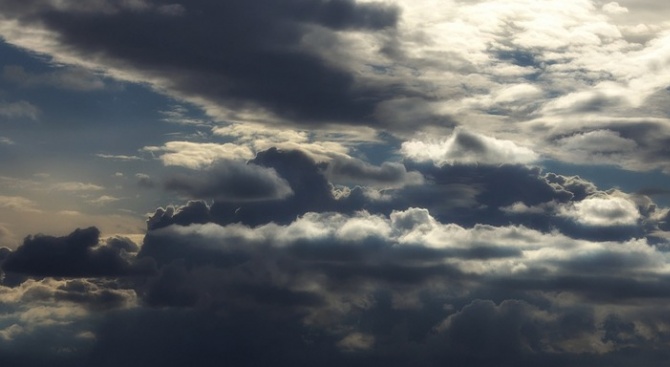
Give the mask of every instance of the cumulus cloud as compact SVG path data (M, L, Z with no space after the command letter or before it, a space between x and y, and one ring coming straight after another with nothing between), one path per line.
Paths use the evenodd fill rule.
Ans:
M168 354L193 352L190 346L170 339L173 324L199 342L215 336L217 347L199 343L197 349L211 359L222 346L235 356L233 339L243 338L247 351L267 347L267 338L279 340L282 347L272 354L275 361L296 362L293 351L300 350L300 360L320 361L327 356L336 362L382 360L391 353L399 365L406 365L416 355L434 360L436 365L445 360L489 364L493 361L546 360L558 358L577 361L586 352L601 361L615 359L620 348L645 348L647 342L662 343L664 332L649 326L665 321L654 314L664 307L637 301L650 298L668 299L665 272L667 256L644 239L617 241L594 241L572 238L557 231L540 231L521 225L484 225L464 226L440 220L423 208L396 209L387 215L361 211L350 214L308 212L283 224L248 225L237 223L222 225L213 223L210 208L198 201L184 207L163 209L161 215L173 217L174 222L157 227L158 216L151 219L141 248L119 236L101 242L95 229L79 230L66 237L39 236L27 239L20 248L4 257L3 270L16 270L19 257L25 274L32 274L30 266L40 263L41 275L76 277L68 280L22 280L16 288L0 287L0 297L13 303L62 302L80 307L82 314L56 317L50 310L32 320L89 320L86 313L108 314L99 322L75 323L71 334L91 333L92 358L135 363L133 358L112 353L113 348L135 344L145 348L137 356L151 355L152 345L170 348ZM2 326L14 344L27 334L25 321ZM550 177L552 184L588 188L578 178ZM144 263L156 264L155 272L123 272ZM603 205L598 211L613 219L621 216ZM615 328L628 323L639 325L623 334ZM134 274L131 283L115 277ZM123 258L122 268L107 266Z
M415 140L402 143L402 154L408 158L417 161L431 161L438 165L453 164L503 164L530 163L538 159L538 155L529 149L518 145L510 141L501 140L470 132L460 128L455 130L451 136L445 140L434 143Z
M94 227L83 229L77 229L68 236L58 237L40 235L26 238L22 245L8 255L2 264L2 269L7 272L39 277L50 276L60 277L113 276L119 276L146 273L151 271L151 263L136 263L131 259L125 258L123 252L116 247L104 245L98 246L100 233L98 229Z
M407 185L415 185L423 183L423 176L418 172L407 172L406 168L403 164L395 162L385 162L379 166L375 166L357 159L346 159L336 159L328 163L327 174L331 182L338 183L364 185L379 187L401 187Z
M250 201L231 197L207 205L203 202L192 202L187 205L162 209L153 213L149 228L161 228L175 223L182 224L213 222L224 225L237 222L249 225L259 225L271 222L286 224L304 213L330 211L350 214L359 210L366 210L371 213L388 215L394 210L404 210L410 207L425 207L438 219L469 226L479 223L497 225L516 223L547 231L557 229L572 236L604 240L622 240L645 235L644 222L655 223L652 212L641 213L642 222L632 226L614 223L605 230L589 230L583 225L562 214L577 203L592 195L607 195L590 182L575 176L565 176L543 172L538 168L515 165L447 165L440 167L430 164L406 163L405 172L413 172L424 177L422 183L396 187L360 187L336 187L331 184L328 166L314 162L303 152L272 150L259 153L253 164L273 169L291 187L293 194L281 200ZM208 182L205 176L189 178L188 182Z
M237 161L228 161L220 160L203 174L197 176L191 175L179 175L168 178L164 184L165 189L177 192L195 199L212 199L226 201L250 201L282 199L294 194L288 182L277 174L274 169L262 167L254 164L248 164Z
M591 196L564 209L561 214L574 220L582 224L593 226L611 226L626 225L630 226L635 225L640 218L640 214L637 207L634 202L624 197L616 196Z

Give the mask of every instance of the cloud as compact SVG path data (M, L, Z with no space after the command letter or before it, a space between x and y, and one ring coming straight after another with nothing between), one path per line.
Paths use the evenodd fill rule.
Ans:
M556 144L566 157L566 160L570 159L575 162L592 162L613 161L624 159L632 153L638 146L634 140L622 138L619 133L609 130L597 130L588 132L577 134L559 139Z
M164 116L162 120L171 123L186 125L190 125L203 126L207 125L206 121L200 119L196 119L188 117L188 109L183 106L179 105L173 105L168 109L160 112L160 114Z
M593 357L586 362L615 360L622 348L644 351L650 344L661 346L666 337L655 325L664 325L663 302L667 298L664 253L641 238L622 241L591 241L517 225L485 225L463 226L437 219L425 208L410 208L385 215L361 211L347 215L331 212L308 212L284 224L247 225L236 223L224 225L212 224L207 207L197 201L168 215L189 219L149 230L136 257L137 246L122 238L111 238L102 243L92 229L75 231L69 237L33 237L7 257L3 266L7 268L15 255L31 247L32 241L58 242L67 249L82 248L90 254L81 259L98 270L70 280L24 280L17 288L0 287L0 298L30 305L54 300L79 307L85 314L56 317L52 309L30 316L32 320L59 320L72 323L68 333L94 335L87 346L78 343L91 359L137 364L150 357L167 363L179 355L195 353L210 361L223 347L228 357L243 358L234 351L243 343L248 363L265 361L268 344L279 347L269 352L275 362L320 361L367 363L394 356L392 365L405 365L419 356L437 366L446 360L485 366L494 361L536 363L557 360L579 361L585 353ZM99 274L103 267L94 251L104 249L126 257L126 264L156 263L156 273L136 273L130 282ZM27 329L28 324L11 321L0 328L9 334L13 323L25 329L12 333L12 344L47 328ZM552 182L579 187L580 179L552 176ZM171 337L177 329L197 343L183 343ZM38 252L53 261L61 259L45 246ZM133 345L138 349L133 354L113 352ZM154 354L155 349L167 347L167 354ZM638 302L652 297L661 303ZM278 157L266 152L265 162ZM90 237L88 241L75 241L79 236ZM78 265L67 269L87 269ZM78 251L67 251L74 258ZM216 347L206 341L217 340Z
M449 138L440 142L432 143L415 140L402 143L402 152L405 157L420 162L431 161L438 165L453 164L503 164L530 163L539 159L538 155L531 150L517 145L510 141L500 140L467 131L463 129L456 129Z
M195 199L212 199L224 201L239 201L237 202L283 199L294 194L288 182L277 174L274 169L262 167L254 164L247 164L239 161L219 160L203 174L198 176L188 175L178 175L168 178L164 184L165 189L177 192Z
M455 1L282 0L165 2L144 0L36 1L0 4L0 35L5 41L44 56L48 63L66 65L41 73L9 66L4 73L19 86L44 86L78 80L92 88L94 79L60 72L85 70L105 82L110 78L146 85L172 98L168 107L146 104L171 131L197 140L167 141L151 125L152 142L140 150L142 157L99 153L94 173L106 178L134 161L137 185L150 189L160 184L155 166L168 166L163 185L169 194L145 190L134 205L168 195L168 204L149 214L143 242L121 237L102 238L96 228L80 229L67 236L29 235L17 249L0 249L0 365L217 365L224 361L236 365L404 366L411 365L523 366L664 365L668 359L670 320L667 316L669 209L643 195L663 192L641 190L636 196L600 187L580 177L551 173L530 165L542 159L609 165L630 170L668 170L668 31L661 2L565 0ZM7 196L1 197L7 238L21 238L26 225L50 231L59 221L106 224L110 232L138 233L111 216L97 217L84 213L71 198L107 203L130 194L81 179L56 183L61 174L29 180L0 177ZM14 102L37 90L19 87ZM53 206L61 199L59 210L37 212ZM9 118L32 118L24 111ZM204 116L182 106L204 109Z
M39 74L27 72L22 66L16 65L8 65L4 66L2 75L4 79L17 84L22 87L32 87L47 86L76 91L91 91L104 89L106 87L105 82L95 75L84 69L66 68L46 73Z
M153 188L157 186L157 184L149 175L141 173L138 173L134 176L136 177L138 186L144 188Z
M33 201L29 199L23 197L17 196L0 196L0 207L7 209L19 211L32 212L37 212L41 211L37 208L37 204Z
M238 145L231 143L220 144L208 143L199 143L180 141L167 142L163 147L150 146L143 148L143 151L160 154L159 159L167 166L181 166L194 169L203 168L210 166L218 160L230 160L239 159L244 160L253 158L253 153L248 147Z
M358 350L364 350L369 349L373 346L374 342L374 338L373 336L360 333L353 333L346 336L341 340L337 344L337 346L345 350L351 351Z
M374 166L360 160L359 159L335 159L328 163L328 167L326 173L331 182L336 183L371 186L384 188L395 187L401 187L407 185L415 185L423 183L423 176L418 172L408 172L403 164L395 162L385 162L378 166Z
M322 59L304 42L305 36L338 38L338 31L369 32L393 29L398 19L398 9L383 3L359 3L349 0L330 1L326 2L311 0L306 2L257 2L253 4L238 1L224 4L213 4L205 1L191 2L187 5L173 4L169 8L152 6L147 2L140 8L104 2L88 7L86 11L68 6L54 6L48 3L31 6L5 5L5 25L10 18L27 22L34 28L42 28L51 42L41 43L47 48L40 51L53 53L70 60L82 53L96 53L98 57L90 59L89 63L110 71L111 75L136 81L145 80L142 72L151 70L150 82L157 89L204 106L209 112L228 110L243 113L258 108L282 117L300 121L362 121L371 113L375 102L360 98L364 94L383 94L371 86L359 87L354 74ZM225 56L199 42L191 42L214 33L199 28L202 23L213 24L217 43L229 49ZM169 47L161 46L155 37L149 36L156 27L163 28L163 37L175 40ZM102 23L104 29L116 29L112 38L109 33L96 31ZM175 54L173 48L182 50ZM176 78L174 70L180 70ZM15 28L11 32L21 32Z
M137 156L121 155L100 154L96 154L96 156L101 158L114 160L127 161L131 161L142 160L142 158Z
M603 5L602 8L603 11L610 14L622 14L630 12L628 11L630 10L625 7L621 6L618 2L610 2Z
M301 150L317 162L327 162L335 158L349 157L350 146L362 142L373 142L377 140L376 133L373 129L362 127L350 127L346 131L336 128L325 128L320 131L312 129L298 129L286 127L280 127L269 126L257 123L249 123L245 122L221 127L212 128L213 133L226 139L235 139L236 143L246 145L254 152L264 151L273 148L284 150Z
M0 223L0 247L6 247L15 246L16 242L19 242L14 234L4 223ZM0 255L0 264L2 261L3 257L4 256Z
M634 226L640 218L640 214L637 207L634 202L624 197L616 196L592 196L574 204L567 208L563 209L561 214L574 220L582 224L592 226L617 226L621 225L628 226Z
M123 253L116 247L104 245L98 247L99 237L99 232L97 228L91 227L84 229L77 229L68 236L56 237L40 235L26 238L23 243L14 251L9 254L2 264L2 270L8 272L40 277L50 276L57 277L93 277L118 276L149 273L151 269L150 263L140 263L124 257Z
M121 198L114 197L109 195L102 195L102 196L92 199L88 200L88 202L93 204L95 205L104 206L117 201L121 200Z
M105 189L101 186L90 183L78 182L60 182L54 184L50 186L50 190L56 191L67 192L76 192L95 191L99 191Z
M24 117L33 120L37 120L40 114L40 109L36 106L26 101L10 102L4 101L0 101L0 116L10 119L19 119Z
M575 222L559 214L559 209L568 207L598 192L597 186L576 176L564 176L551 173L542 173L540 169L518 165L447 165L440 167L430 164L408 163L399 172L412 172L425 178L420 182L405 186L389 187L390 183L374 182L363 174L370 174L373 179L379 173L380 167L366 166L373 173L357 172L358 182L382 186L378 187L335 187L328 179L333 177L328 164L316 163L301 151L283 151L271 149L260 153L251 163L275 170L291 187L293 194L279 201L246 201L232 198L216 201L210 205L203 203L197 204L198 210L181 213L182 209L195 204L158 211L153 215L149 228L159 228L175 223L185 224L211 221L222 225L237 222L249 225L258 225L272 222L284 224L308 212L335 212L351 214L362 209L372 213L388 215L394 210L404 210L410 207L420 207L428 209L436 218L468 226L483 223L498 225L513 223L527 225L549 231L554 227L576 236L585 236L581 225L575 226ZM594 240L600 233L602 239L627 239L647 232L640 226L626 226L612 225L613 232L598 231L587 235ZM189 181L209 182L207 178L199 177Z

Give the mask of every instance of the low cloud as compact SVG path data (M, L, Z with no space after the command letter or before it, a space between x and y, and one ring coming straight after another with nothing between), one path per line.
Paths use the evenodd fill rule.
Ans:
M164 184L165 189L177 192L194 199L213 199L223 201L239 201L239 202L283 199L294 194L288 182L279 176L274 169L262 167L254 164L248 164L237 161L220 160L205 172L197 176L191 175L176 175L167 179Z
M593 196L571 205L561 211L561 215L565 216L572 219L581 224L592 226L606 227L609 226L632 226L636 225L641 216L635 203L629 199L619 196Z
M469 164L517 164L531 163L539 159L538 155L528 148L519 146L511 141L501 140L470 132L460 128L455 130L449 138L440 142L432 143L415 140L402 143L402 152L405 157L420 162L431 161L438 165Z
M326 174L331 182L339 184L359 185L386 188L402 187L408 185L418 185L424 182L423 176L418 172L408 172L402 163L394 162L384 162L379 166L375 166L357 159L345 158L333 159L328 164Z
M136 262L132 259L125 257L123 252L117 247L105 245L99 245L99 237L100 233L97 228L91 227L84 229L77 229L68 236L58 237L40 235L26 238L22 245L8 255L2 264L2 270L8 273L14 273L31 276L43 277L47 276L56 277L106 277L151 273L151 264Z

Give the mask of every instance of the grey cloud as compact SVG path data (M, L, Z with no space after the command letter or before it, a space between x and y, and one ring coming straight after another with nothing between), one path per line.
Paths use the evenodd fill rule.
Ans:
M272 222L286 224L303 213L332 211L350 214L358 210L388 215L394 210L403 210L416 206L426 208L438 219L469 226L481 223L500 225L515 223L546 231L557 229L576 238L581 237L596 240L623 240L646 235L652 231L652 214L635 209L636 204L613 196L611 201L584 200L596 194L609 199L609 194L599 191L594 184L575 176L563 176L519 165L450 165L439 167L429 164L405 163L405 171L420 174L425 178L422 184L382 190L357 187L347 191L337 192L327 178L329 166L317 164L302 152L271 149L260 153L251 163L273 169L288 182L295 194L280 201L245 202L241 200L216 201L210 206L192 203L182 209L156 212L148 228L159 228L175 223L183 224L212 222L220 224L239 223L257 225ZM602 209L606 207L615 214L620 203L626 204L627 215L605 225L592 225L604 221ZM593 212L588 222L582 217L581 221L573 220L582 212ZM377 172L378 168L356 164L355 168ZM638 215L640 222L633 221Z
M367 87L364 91L356 84L355 75L322 59L302 42L302 37L309 32L331 33L340 30L381 31L395 26L398 18L398 9L381 3L357 3L352 0L266 1L235 1L222 2L194 1L181 5L184 10L173 16L154 10L141 11L120 7L107 11L90 12L74 11L70 8L38 7L32 2L21 7L18 3L4 4L3 9L7 14L29 24L41 23L57 35L60 42L76 54L97 54L102 64L152 74L155 80L164 80L156 86L174 95L239 110L258 106L295 121L367 121L384 92Z
M312 342L336 347L348 334L361 333L375 342L368 345L367 355L376 362L394 354L400 366L418 352L430 364L446 360L484 366L492 364L532 365L550 360L575 361L584 352L603 362L617 358L617 348L632 344L630 339L616 341L613 336L603 341L604 326L596 318L596 308L602 306L601 312L636 299L667 298L665 277L655 271L661 263L651 247L641 244L637 251L635 242L606 244L595 248L581 241L519 228L507 234L497 233L502 228L481 226L462 230L473 235L467 239L454 232L449 235L430 235L430 231L443 225L431 218L426 210L412 209L386 218L363 213L346 217L335 213L309 213L285 226L271 224L253 228L237 225L222 227L212 224L169 227L149 232L140 256L154 257L163 267L163 274L149 282L143 293L148 304L158 307L240 310L263 314L270 325L282 325L287 314L299 317L293 322L296 327L323 328L332 338L316 339ZM495 266L503 266L506 259L525 262L528 270L496 275ZM532 258L523 255L544 248L564 251L556 260ZM552 300L554 292L568 292L586 305ZM474 258L486 271L482 273L463 271ZM453 243L445 248L431 248L430 239ZM414 237L409 233L426 235L410 243L398 243ZM641 320L639 316L625 315L624 320ZM414 336L413 343L407 344L407 332ZM623 246L631 246L630 252L615 249ZM351 356L352 360L363 363L359 356ZM402 319L414 325L408 330ZM641 340L634 348L645 348Z
M177 208L170 206L166 208L158 208L147 221L147 229L150 230L166 227L172 224L186 225L193 224L202 224L214 221L213 220L210 214L210 207L205 203L201 201L190 201L186 204Z
M137 180L137 184L139 187L146 188L153 188L157 186L157 184L149 175L141 173L137 173L135 176Z
M547 136L546 140L554 156L562 160L582 164L610 164L619 166L625 169L640 171L646 171L661 168L664 172L670 170L666 163L670 153L668 146L670 139L670 132L667 128L664 120L652 118L603 118L597 120L588 127L576 126L557 129L559 132Z
M54 296L55 301L65 301L80 304L89 309L96 310L106 310L131 306L135 303L136 299L135 292L131 289L125 289L112 282L103 282L97 284L91 281L83 279L77 279L68 281L56 289Z
M235 201L239 202L283 199L293 194L291 187L287 181L278 175L274 169L237 161L219 161L213 167L202 173L186 175L176 175L167 179L164 184L165 189L177 192L195 199L213 199L223 201Z
M120 236L109 237L105 242L105 245L112 248L125 251L130 253L134 253L139 251L139 246L132 241L128 238Z
M7 273L16 273L29 276L44 277L103 277L145 274L153 272L151 262L136 262L131 258L126 258L112 240L111 245L99 245L99 230L94 227L83 229L77 229L68 236L58 237L39 235L26 238L22 245L8 255L2 264L2 269Z
M326 173L330 181L336 184L347 184L362 185L386 188L391 187L400 187L408 185L415 185L423 183L423 176L418 172L408 172L402 163L392 162L385 162L378 166L374 166L360 160L354 159L335 159L328 163L328 167Z
M182 209L168 208L156 213L174 221L166 226L154 227L166 218L152 218L137 260L156 262L159 271L130 282L101 279L78 279L67 281L47 293L32 292L32 303L49 297L84 307L102 317L86 328L96 336L85 350L89 365L105 361L139 367L151 360L170 366L195 361L206 367L223 359L239 361L238 366L254 365L272 360L274 364L317 363L360 366L384 362L391 366L408 365L420 358L428 367L455 361L473 366L502 365L589 365L617 360L621 349L640 351L669 337L660 330L625 327L663 321L634 300L669 298L663 260L658 251L643 240L605 243L576 240L555 232L545 233L521 226L479 225L464 227L431 216L427 209L414 208L382 215L360 212L348 216L333 212L307 213L282 225L271 223L255 226L236 224L222 226L212 223L208 206L194 201ZM123 238L112 238L106 244L120 249L132 246ZM354 348L351 344L357 335L364 339ZM134 302L133 294L137 294L137 307L126 308ZM260 156L267 162L280 156ZM650 365L663 365L652 358ZM533 170L518 170L527 176ZM193 343L182 343L184 335Z

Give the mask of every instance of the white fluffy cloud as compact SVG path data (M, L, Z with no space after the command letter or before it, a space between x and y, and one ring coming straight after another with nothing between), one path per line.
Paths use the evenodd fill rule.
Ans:
M455 130L449 138L436 142L427 142L416 140L403 143L401 151L405 157L417 161L431 161L438 165L453 164L520 164L532 163L538 159L538 155L530 149L518 145L511 141L501 140L470 132L460 128Z
M639 210L634 202L625 197L615 196L593 196L571 205L561 211L561 215L571 218L577 222L585 225L594 226L630 226L635 225L640 218Z

